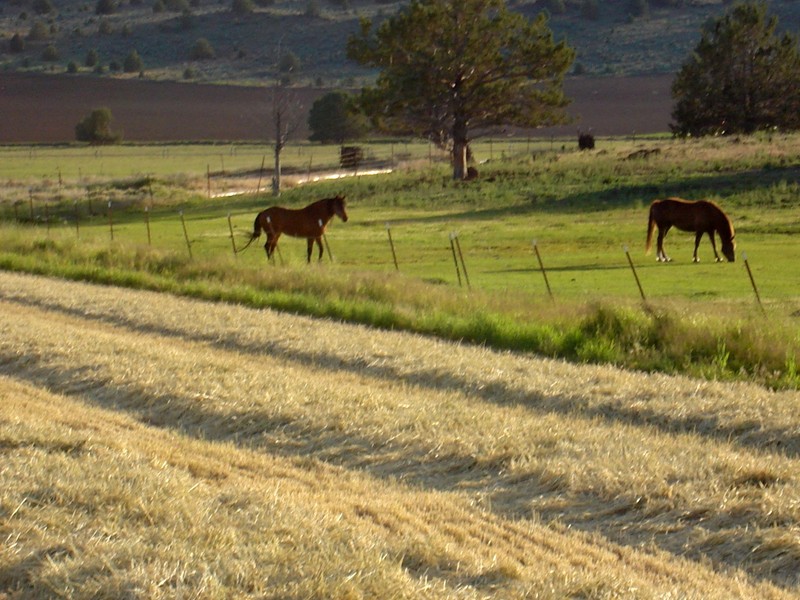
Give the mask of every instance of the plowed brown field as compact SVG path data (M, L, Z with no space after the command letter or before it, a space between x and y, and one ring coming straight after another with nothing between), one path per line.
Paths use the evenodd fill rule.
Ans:
M272 137L270 123L272 92L267 88L73 76L58 76L0 73L0 143L19 142L73 142L75 125L94 108L109 107L114 117L114 127L122 132L126 141L266 140ZM578 120L569 126L539 130L538 135L573 135L578 129L600 135L625 135L668 131L671 107L670 87L672 76L660 75L620 78L571 78L565 84L567 95L575 100L568 111ZM303 108L303 116L299 118L295 139L307 139L306 115L314 100L329 90L302 88L292 90L294 103Z

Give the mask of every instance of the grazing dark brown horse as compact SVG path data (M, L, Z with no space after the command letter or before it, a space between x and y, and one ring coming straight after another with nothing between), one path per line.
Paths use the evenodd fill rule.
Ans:
M310 263L314 241L319 246L319 261L323 255L322 237L327 225L334 215L338 215L342 221L347 222L346 201L344 196L338 195L332 198L321 199L301 209L289 209L277 206L268 208L257 215L254 222L254 230L248 242L241 250L245 249L256 239L260 236L262 230L267 233L267 240L264 246L268 259L272 257L281 234L307 239L307 261Z
M714 236L715 232L719 235L724 256L731 262L735 262L734 228L730 220L715 203L708 201L692 201L674 198L653 201L650 208L647 233L646 252L651 251L653 230L658 227L657 245L657 262L667 262L671 260L665 253L663 246L663 240L672 226L680 230L695 233L695 242L693 258L694 262L699 262L697 254L699 244L704 233L708 233L717 263L722 261L717 251Z

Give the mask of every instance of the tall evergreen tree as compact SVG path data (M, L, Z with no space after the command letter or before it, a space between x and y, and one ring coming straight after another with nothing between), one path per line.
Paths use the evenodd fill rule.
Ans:
M332 142L341 144L348 140L354 140L363 136L368 131L368 124L366 118L353 105L353 99L349 94L342 92L331 92L324 95L314 102L309 112L308 123L312 133L309 139L313 141Z
M777 17L768 16L765 2L750 2L736 5L720 19L708 23L703 29L701 40L676 77L672 86L672 95L676 102L672 115L675 122L670 128L678 135L714 135L746 133L775 128L786 130L800 129L800 56L795 38L787 33L781 36L776 35Z
M564 108L568 103L562 88L563 77L574 58L574 51L563 42L555 43L544 12L532 21L522 15L508 10L504 0L413 0L409 5L382 23L373 33L371 21L362 20L360 33L348 39L347 56L365 65L381 68L375 86L362 91L361 104L378 126L388 131L421 134L442 146L452 146L454 161L454 179L466 177L466 156L470 137L475 131L500 126L535 127L565 122Z

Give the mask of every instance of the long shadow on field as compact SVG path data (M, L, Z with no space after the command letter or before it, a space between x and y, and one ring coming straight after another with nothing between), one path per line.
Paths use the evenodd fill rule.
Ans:
M738 557L750 555L763 545L774 523L770 515L730 513L723 508L708 514L694 510L691 503L668 503L662 508L636 498L608 498L572 492L568 481L544 469L531 469L521 474L508 467L516 456L476 457L467 452L442 455L434 446L436 441L420 438L413 443L356 435L346 426L334 426L303 418L266 403L255 409L235 413L219 408L213 399L197 398L197 390L154 393L144 382L132 381L119 386L88 364L57 371L48 366L44 357L0 353L0 371L67 395L78 395L104 408L125 410L150 425L172 429L206 440L221 440L287 457L311 457L344 467L366 471L376 477L397 479L426 489L474 493L491 497L491 511L510 518L528 518L532 509L545 521L556 520L587 531L598 531L619 543L634 546L651 542L674 554L698 558L707 555L724 566L746 569L751 575L780 585L791 585L795 576L793 567L755 559L742 568ZM800 456L800 433L784 429L765 430L757 423L732 423L721 417L688 412L679 417L638 404L634 408L626 399L595 401L579 394L553 394L476 376L470 379L432 367L414 368L413 373L390 364L377 364L364 357L354 358L303 350L279 341L266 342L222 337L219 331L206 335L129 319L111 313L88 315L81 309L41 301L39 307L141 333L199 343L257 357L268 356L314 368L323 377L345 371L387 383L437 391L455 391L490 404L519 407L543 415L563 415L592 422L624 423L665 432L690 434L761 450L768 449L793 457ZM709 539L710 532L731 542L704 547L696 539ZM775 483L757 477L739 485L761 487ZM269 399L269 391L260 389L253 392ZM19 304L32 305L29 298Z
M567 214L597 212L614 209L641 207L645 215L650 202L654 199L675 196L695 200L744 193L784 181L795 181L800 178L800 167L796 166L763 168L733 173L722 173L697 177L677 177L672 180L607 187L594 191L584 191L557 197L539 194L535 189L520 188L521 202L497 208L460 209L456 212L437 215L425 215L392 221L397 224L432 223L452 221L489 220L540 212L554 212ZM736 217L734 206L732 216Z
M620 401L589 402L584 395L555 395L519 388L495 381L471 381L437 369L420 367L415 369L412 376L389 365L380 365L362 358L348 360L336 354L324 354L314 350L302 350L275 340L220 339L219 332L205 335L176 328L168 328L159 323L149 324L110 314L93 314L90 319L137 332L203 343L214 347L259 356L266 355L336 373L344 371L392 383L403 382L411 386L440 391L458 391L492 404L523 407L546 414L568 415L572 418L580 417L592 421L596 419L656 429L666 433L690 433L749 448L776 452L790 458L800 457L800 433L795 427L766 429L759 423L730 422L724 417L702 413L692 414L690 405L680 416L646 408L639 403L633 408ZM27 298L19 304L26 306L37 306L45 310L59 312L83 319L88 319L84 310Z
M131 381L119 386L90 364L55 371L40 357L0 355L0 372L97 404L100 408L126 411L147 425L175 430L198 439L234 443L241 447L289 458L313 459L429 490L474 494L491 498L491 511L510 519L530 518L532 510L545 522L568 523L572 528L601 534L619 544L635 547L650 543L678 556L700 560L710 557L723 568L745 569L750 575L779 585L792 585L795 575L794 565L770 558L768 566L754 559L743 567L738 557L749 556L762 546L774 525L769 516L742 515L739 509L716 508L711 515L680 503L661 507L634 497L607 498L572 492L568 480L544 469L531 469L521 474L509 468L514 456L474 457L470 452L443 454L435 446L436 440L399 441L356 435L346 427L331 425L272 408L268 401L251 410L233 412L209 398L197 398L197 389L154 394L146 382ZM406 384L437 389L456 389L498 404L522 405L541 413L568 413L574 418L639 421L611 406L583 407L580 398L565 396L550 397L498 384L484 387L429 369L416 373ZM405 377L393 369L366 365L363 361L343 362L341 357L310 355L275 344L265 351L322 370L339 371L344 369L395 382ZM262 356L266 349L194 336L197 341ZM132 330L187 339L183 332L132 326ZM422 574L442 567L426 563L422 556L412 570ZM649 426L663 422L667 430L679 430L687 424L669 424L667 416L657 416ZM696 540L710 538L731 540L706 546ZM268 390L247 390L269 401ZM700 431L715 427L718 423L696 423ZM102 319L120 326L118 319Z

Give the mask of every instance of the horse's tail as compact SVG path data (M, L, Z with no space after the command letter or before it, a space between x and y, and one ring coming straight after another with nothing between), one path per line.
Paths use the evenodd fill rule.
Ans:
M247 243L241 248L237 250L237 253L246 250L250 246L252 242L260 237L262 229L261 223L260 222L262 213L259 213L256 217L254 221L254 230L249 239Z
M650 252L652 246L652 242L653 232L656 226L654 214L655 203L654 201L651 205L649 213L647 230L646 245L645 250L646 254Z

